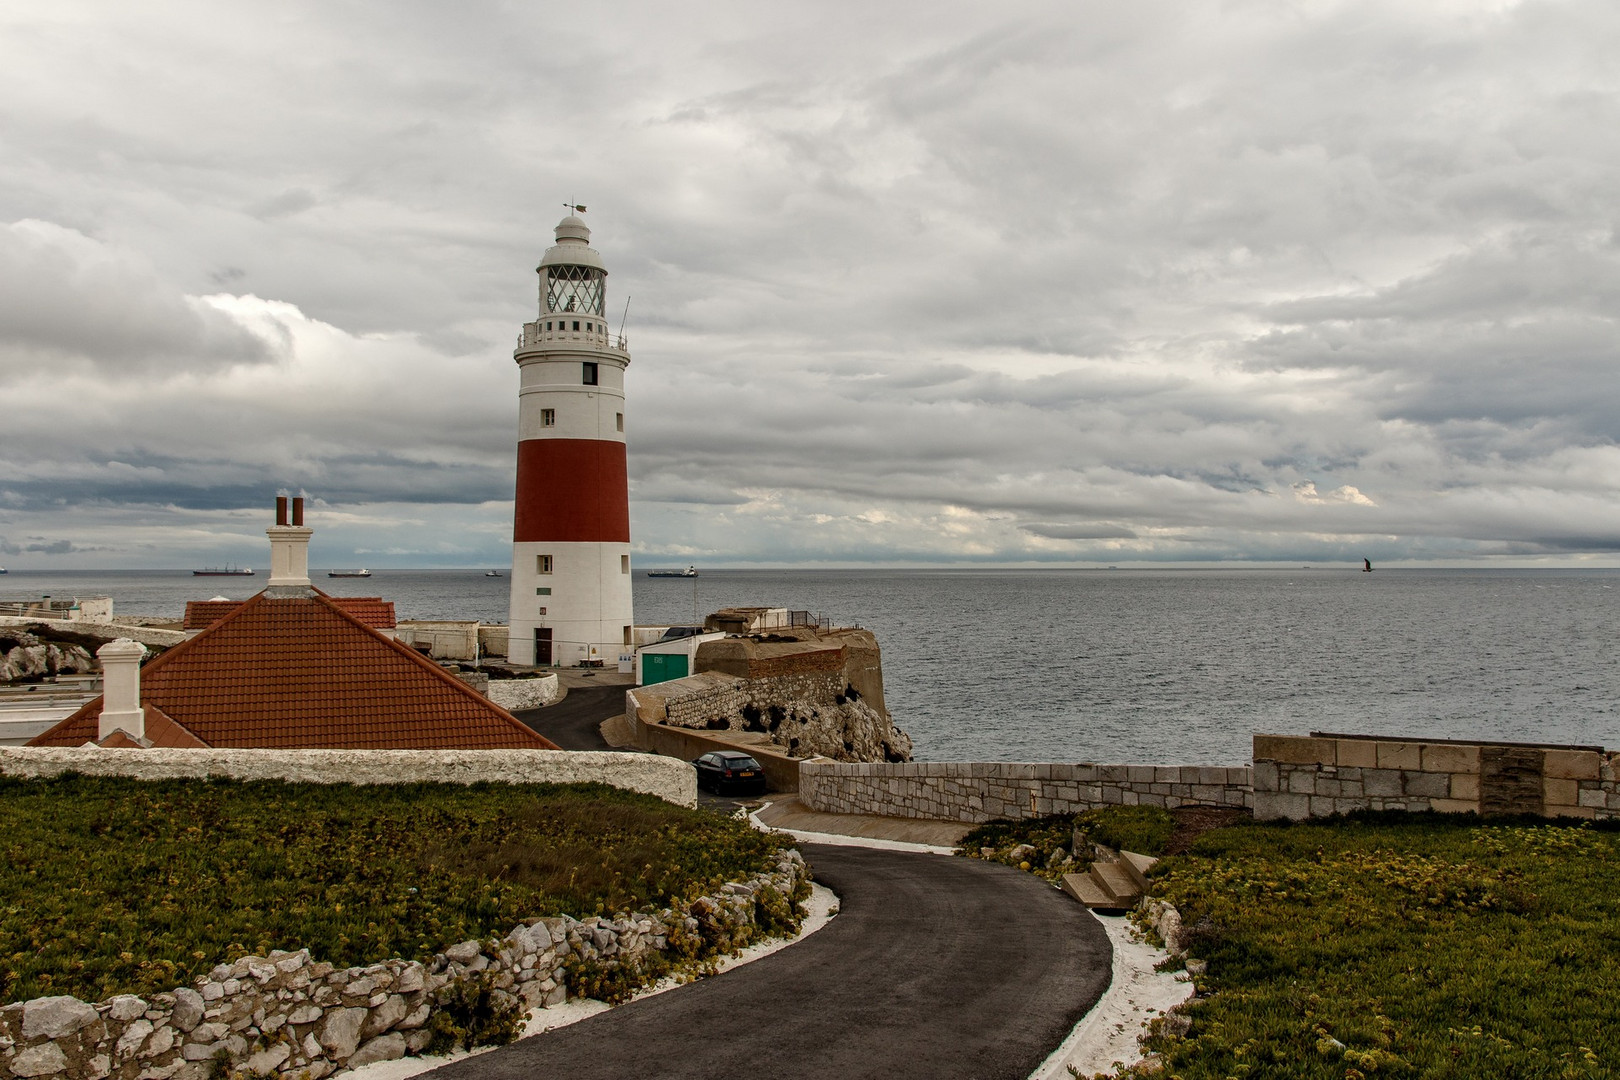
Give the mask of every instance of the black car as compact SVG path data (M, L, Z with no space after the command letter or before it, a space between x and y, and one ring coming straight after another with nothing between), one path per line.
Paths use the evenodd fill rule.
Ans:
M704 755L692 762L697 771L698 788L718 794L763 794L766 790L766 780L763 768L754 757L738 751L716 751Z

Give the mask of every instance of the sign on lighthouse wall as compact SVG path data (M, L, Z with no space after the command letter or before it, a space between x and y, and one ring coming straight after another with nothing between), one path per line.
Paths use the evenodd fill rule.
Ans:
M610 334L605 321L607 274L599 253L589 246L590 229L572 213L556 226L556 244L546 251L539 266L539 312L536 320L525 323L515 357L520 373L519 433L509 620L509 657L512 663L567 666L614 661L631 643L632 599L625 427L624 375L630 359L624 339Z

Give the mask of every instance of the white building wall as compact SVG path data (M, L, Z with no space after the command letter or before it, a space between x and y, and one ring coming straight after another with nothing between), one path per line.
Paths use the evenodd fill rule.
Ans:
M621 651L625 651L625 628L633 624L632 577L629 571L630 544L533 542L515 544L511 579L509 659L514 664L534 664L534 628L543 626L552 628L553 648L552 663L561 666L575 666L583 659L597 659L614 666ZM552 573L543 574L538 571L538 555L552 556ZM548 596L536 593L542 587L552 590Z

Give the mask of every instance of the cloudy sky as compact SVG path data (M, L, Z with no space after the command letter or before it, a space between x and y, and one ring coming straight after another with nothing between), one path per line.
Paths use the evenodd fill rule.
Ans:
M516 421L515 332L536 310L534 268L568 199L581 201L609 269L610 309L630 303L629 437L634 544L640 564L1356 562L1620 564L1620 5L1592 3L1389 2L732 3L21 2L0 7L0 558L13 569L263 564L270 502L279 488L316 498L314 565L475 566L508 562Z

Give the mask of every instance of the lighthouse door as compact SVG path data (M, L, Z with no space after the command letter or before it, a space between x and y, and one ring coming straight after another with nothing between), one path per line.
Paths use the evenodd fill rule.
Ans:
M548 627L536 627L535 632L535 658L534 662L536 666L549 666L552 662L552 639L553 629Z

